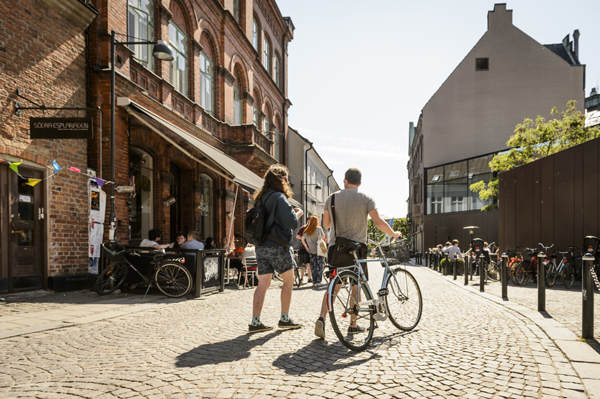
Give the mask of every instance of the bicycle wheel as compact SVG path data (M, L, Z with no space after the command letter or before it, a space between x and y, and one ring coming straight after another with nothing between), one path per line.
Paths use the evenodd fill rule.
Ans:
M359 294L358 289L358 277L356 273L351 271L345 271L334 277L329 286L329 292L332 297L331 301L332 305L329 315L333 329L340 342L349 349L355 351L364 351L369 344L373 336L375 323L373 316L375 310L371 296L366 286L366 282L361 281ZM354 321L359 328L360 332L353 332L351 328ZM335 293L336 288L339 291Z
M556 267L557 267L555 263L553 262L548 262L547 267L548 265L547 271L546 269L545 284L548 287L553 287L555 283L557 275Z
M387 293L385 297L386 305L391 322L399 329L409 331L415 328L419 322L422 314L422 298L419 286L413 275L408 271L401 268L395 268L386 283Z
M187 294L192 289L192 277L188 270L180 264L176 263L164 263L156 271L154 278L158 289L164 294L170 297L181 297Z
M519 285L526 285L529 281L531 278L529 271L529 270L531 266L530 262L526 260L524 260L517 265L515 273L515 280L518 286Z
M488 266L488 273L487 275L489 279L496 282L500 280L500 269L499 265L495 262L491 261Z
M106 295L111 293L120 287L126 279L129 270L129 266L124 260L110 264L102 273L98 275L95 285L95 291L100 295Z
M572 287L574 283L575 278L574 267L572 262L571 261L567 261L564 266L564 268L562 274L562 281L564 286L568 289Z
M511 282L515 285L519 285L518 284L516 280L516 271L517 267L520 262L515 261L510 264L508 270L507 268L507 272Z

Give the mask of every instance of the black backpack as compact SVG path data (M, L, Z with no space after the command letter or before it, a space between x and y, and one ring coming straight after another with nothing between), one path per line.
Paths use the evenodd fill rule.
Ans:
M269 235L272 225L266 226L270 215L267 211L265 204L267 200L273 193L272 193L265 199L261 198L259 202L254 207L247 211L245 222L245 239L250 243L256 246L261 244L266 240ZM275 213L277 204L276 205L274 211Z

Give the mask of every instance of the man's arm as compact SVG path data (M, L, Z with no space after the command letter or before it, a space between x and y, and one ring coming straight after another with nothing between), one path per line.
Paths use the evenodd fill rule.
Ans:
M373 221L380 231L387 234L392 236L395 238L401 238L401 234L402 233L393 231L393 230L390 225L384 221L380 216L377 209L374 209L369 212L369 216L371 217Z
M324 212L322 223L323 228L330 228L331 226L331 221L330 217L329 212L330 211L326 210Z

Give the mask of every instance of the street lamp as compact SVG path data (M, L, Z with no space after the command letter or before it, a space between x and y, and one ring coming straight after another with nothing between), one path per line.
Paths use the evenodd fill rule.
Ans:
M110 42L111 48L111 120L110 128L111 142L111 180L113 183L111 186L111 207L109 237L109 241L114 242L116 237L116 218L114 208L115 174L115 134L114 130L115 124L115 48L117 44L127 45L134 44L154 44L153 56L159 60L172 61L174 58L173 51L167 43L161 40L155 41L132 41L124 42L116 41L116 32L111 30L111 38Z

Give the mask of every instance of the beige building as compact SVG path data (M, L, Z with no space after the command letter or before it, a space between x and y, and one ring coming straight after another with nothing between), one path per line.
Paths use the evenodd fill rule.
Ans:
M412 222L411 229L415 236L415 249L419 251L458 237L468 249L469 234L463 227L473 225L481 227L474 233L489 242L497 240L497 211L481 212L481 208L487 205L468 189L471 184L482 180L487 182L493 176L488 164L493 154L505 150L507 141L514 132L516 126L526 118L534 119L539 115L550 119L550 111L554 106L562 111L569 100L576 100L579 108L583 111L585 67L579 61L578 30L574 32L572 42L568 34L560 44L542 45L512 24L512 10L507 10L505 4L496 4L488 14L488 30L475 45L423 108L417 124L410 125L408 174L410 182L409 217Z

